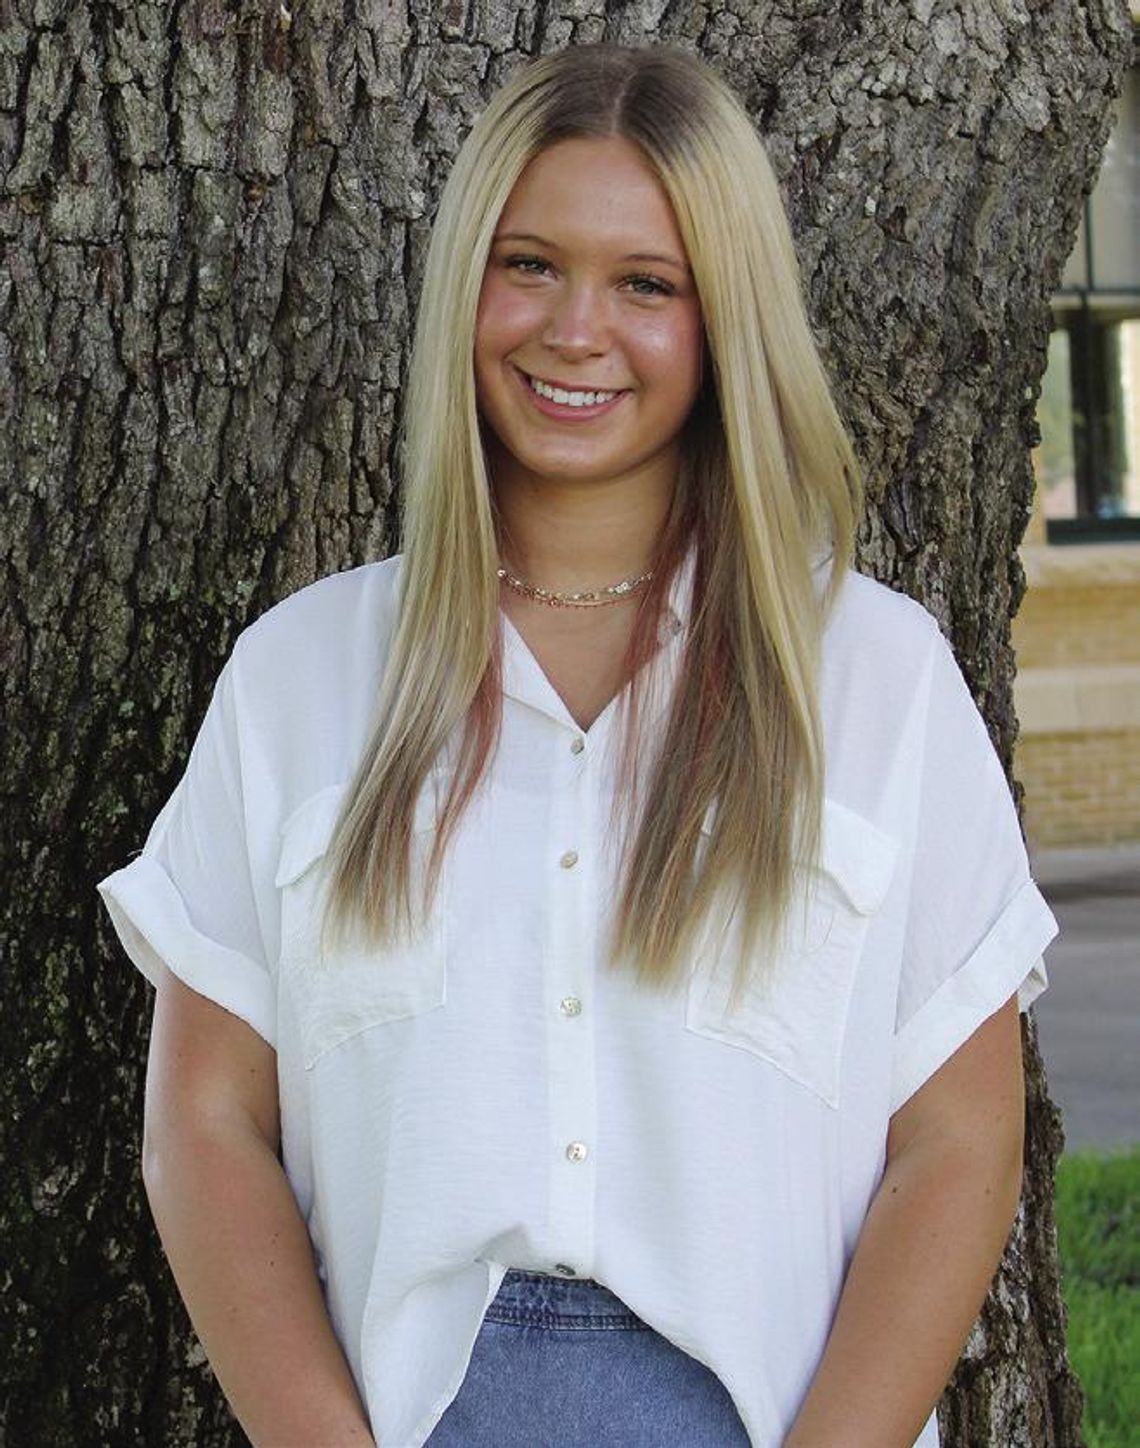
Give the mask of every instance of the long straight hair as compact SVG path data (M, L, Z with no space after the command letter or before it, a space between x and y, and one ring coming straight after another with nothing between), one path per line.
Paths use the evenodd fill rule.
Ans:
M477 306L497 221L523 168L540 152L564 138L624 137L638 145L672 205L697 287L711 367L684 433L680 477L626 659L627 695L618 801L627 811L609 964L632 970L640 985L668 992L681 986L701 932L713 918L738 920L741 934L731 1003L778 951L799 876L819 859L824 774L818 684L822 629L851 557L862 496L861 479L808 324L793 243L774 173L748 116L726 85L700 60L676 49L576 46L527 64L496 94L462 146L442 196L428 253L409 376L403 458L403 555L398 616L380 688L376 723L333 837L329 920L338 931L353 922L381 946L414 925L412 822L416 800L450 739L459 741L418 904L425 910L433 897L449 840L496 750L502 710L497 527L477 404L472 358ZM638 740L637 685L675 569L690 547L695 553L693 608L663 738ZM820 587L812 562L829 550L830 570Z

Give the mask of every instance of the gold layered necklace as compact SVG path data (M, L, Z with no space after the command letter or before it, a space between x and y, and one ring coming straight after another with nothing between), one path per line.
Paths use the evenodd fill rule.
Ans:
M633 593L651 580L654 575L651 571L604 588L567 592L559 592L545 589L516 578L501 566L497 569L497 576L516 592L535 601L555 607L597 607L615 603Z

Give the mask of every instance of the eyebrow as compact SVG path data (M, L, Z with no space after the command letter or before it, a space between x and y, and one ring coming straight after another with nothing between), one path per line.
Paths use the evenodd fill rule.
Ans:
M642 252L634 252L619 259L623 262L646 262L666 264L686 274L690 274L690 269L684 262L669 254ZM495 243L509 241L536 243L550 250L559 250L556 243L535 233L508 232L497 234L493 239Z

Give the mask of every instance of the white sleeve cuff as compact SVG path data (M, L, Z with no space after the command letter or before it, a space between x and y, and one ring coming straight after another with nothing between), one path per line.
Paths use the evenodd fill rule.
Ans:
M1024 1012L1049 984L1041 952L1058 933L1058 924L1033 879L1023 883L973 954L948 978L896 1035L890 1110L892 1114L1017 990L1019 1010Z
M203 935L191 922L182 898L170 877L154 859L140 855L129 865L104 879L97 887L120 940L130 959L155 987L161 975L160 964L164 964L187 985L247 1023L272 1047L276 1047L276 1000L274 984L267 970L248 956Z

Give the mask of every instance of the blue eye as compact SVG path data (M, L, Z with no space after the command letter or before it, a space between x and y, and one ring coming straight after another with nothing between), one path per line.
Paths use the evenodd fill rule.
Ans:
M662 279L649 274L634 274L623 279L622 285L629 288L634 295L647 298L675 295L675 287ZM516 271L525 276L542 276L550 270L552 264L546 259L536 255L512 254L503 258L503 266L507 269Z
M648 296L662 295L666 296L674 294L674 289L669 283L648 274L639 274L627 278L627 282L633 287L637 295Z

